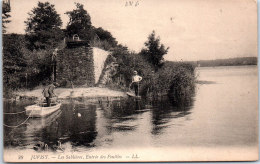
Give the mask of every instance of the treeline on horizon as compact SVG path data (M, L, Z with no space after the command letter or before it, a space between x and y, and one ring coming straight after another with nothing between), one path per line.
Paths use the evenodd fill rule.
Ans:
M197 66L204 67L208 67L225 66L234 66L251 65L257 65L258 60L257 57L239 57L235 58L222 59L208 60L201 60L190 62L191 63L196 65Z

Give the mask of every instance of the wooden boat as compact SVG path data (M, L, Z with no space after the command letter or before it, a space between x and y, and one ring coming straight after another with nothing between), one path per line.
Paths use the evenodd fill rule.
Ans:
M27 127L24 133L28 136L33 136L31 135L37 131L39 131L46 127L48 127L59 118L62 112L61 110L58 110L49 115L45 117L38 117L34 119L29 119L27 123L28 123L26 127Z
M51 106L49 107L48 108L46 103L40 103L32 105L25 107L26 112L26 116L27 115L31 117L45 117L51 114L59 109L60 109L61 105L61 102L57 102L55 103L51 103Z

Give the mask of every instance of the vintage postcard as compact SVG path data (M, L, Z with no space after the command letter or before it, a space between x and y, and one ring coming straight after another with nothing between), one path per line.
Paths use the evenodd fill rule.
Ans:
M257 1L251 0L109 0L2 0L2 22L3 124L4 162L164 162L187 161L258 161L258 106Z

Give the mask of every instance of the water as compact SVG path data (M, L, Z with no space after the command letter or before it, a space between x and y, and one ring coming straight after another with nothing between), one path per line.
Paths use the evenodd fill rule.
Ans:
M136 101L133 99L126 99L111 101L100 101L96 103L90 103L86 100L82 99L76 100L70 100L63 104L61 109L46 118L36 118L30 119L23 125L17 128L12 128L4 127L4 145L6 149L30 149L39 150L41 145L47 144L50 151L58 151L60 144L63 150L81 152L90 151L94 149L130 148L151 147L159 148L164 147L219 147L249 147L257 144L257 125L258 113L257 109L258 99L258 91L257 66L244 66L242 67L211 67L199 68L196 71L199 83L196 86L196 91L192 101L186 101L177 107L167 100L163 100L156 102L152 102L148 100ZM12 112L23 111L25 106L33 102L4 102L4 112ZM4 115L4 123L8 125L16 125L22 122L26 119L26 115L24 113L16 115Z

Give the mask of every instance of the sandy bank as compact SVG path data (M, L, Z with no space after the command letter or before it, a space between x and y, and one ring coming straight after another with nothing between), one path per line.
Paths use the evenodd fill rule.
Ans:
M70 98L87 97L91 98L98 97L125 97L126 95L124 92L112 90L107 88L92 87L90 88L73 88L75 89L67 88L57 88L55 91L55 92L58 96L58 98L63 99ZM21 91L16 93L17 96L25 97L29 97L34 98L32 97L39 99L43 98L42 91L43 89L41 88L39 89L37 89L29 91Z
M93 54L94 66L95 82L96 84L99 80L101 74L104 67L104 64L106 60L108 55L109 55L109 52L96 47L93 47Z

